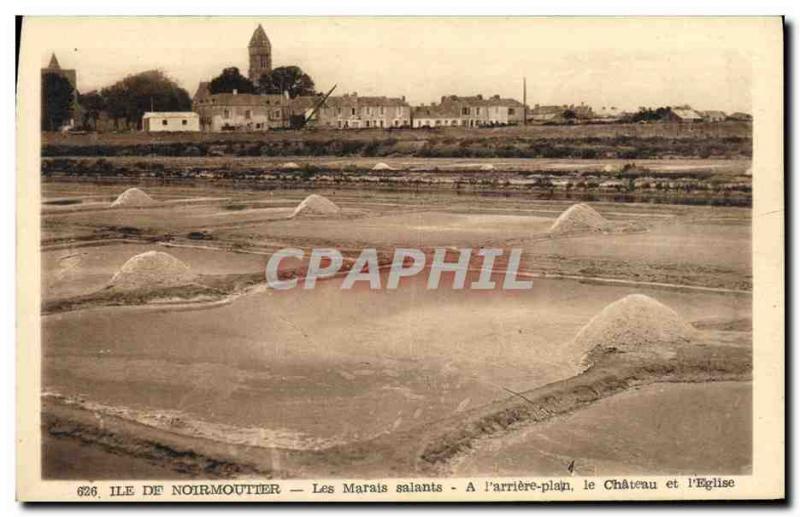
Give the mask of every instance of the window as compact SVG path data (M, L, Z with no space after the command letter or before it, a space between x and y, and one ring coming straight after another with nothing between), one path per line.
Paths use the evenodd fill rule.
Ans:
M509 108L508 110L508 114L513 116L514 114L515 116L515 109L513 108Z
M351 115L354 116L356 115L356 108L354 107L352 108L351 109Z
M252 111L253 110L245 110L245 119L249 120L250 118L251 120Z
M162 121L162 125L167 127L168 123L167 119L163 119Z
M368 120L366 121L365 122L365 127L369 128L370 126L370 121Z
M267 56L265 55L261 55L260 58L260 65L262 68L266 68L268 66L267 63Z
M184 119L183 121L182 119L182 125L184 126L188 125L188 121Z
M384 108L382 105L380 108L380 115L384 115L385 111L384 113Z
M230 118L230 111L228 109L224 109L223 113L223 117L226 118Z
M470 109L469 107L465 107L463 108L462 109L462 115L469 115L470 113Z

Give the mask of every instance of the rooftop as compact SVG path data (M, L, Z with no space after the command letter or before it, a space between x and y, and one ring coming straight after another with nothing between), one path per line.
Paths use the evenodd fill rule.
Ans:
M383 96L368 96L360 97L356 94L348 94L340 96L331 96L325 101L324 105L328 107L361 107L365 106L384 107L408 107L409 105L404 98L395 98Z
M422 106L414 107L413 112L413 116L416 118L458 118L460 115L459 107L452 103L440 105Z
M694 110L690 108L672 108L672 112L677 116L682 119L699 119L703 117Z
M479 106L494 106L523 107L522 103L514 99L508 98L503 98L498 95L496 95L486 98L479 94L474 96L464 96L450 95L442 96L441 101L442 104L452 103L456 103L460 105Z
M190 111L186 111L182 112L145 112L143 115L143 119L154 118L177 118L196 117L200 117L197 113Z
M273 106L286 104L287 100L286 97L280 94L264 94L242 93L224 93L212 94L209 90L209 82L201 82L195 95L193 101L197 103L224 106Z

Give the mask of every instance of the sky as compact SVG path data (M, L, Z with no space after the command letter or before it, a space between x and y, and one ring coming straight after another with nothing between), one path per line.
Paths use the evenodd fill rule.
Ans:
M690 105L697 109L750 112L752 64L747 45L753 39L753 23L741 18L531 18L475 17L453 18L393 17L371 18L323 17L227 17L85 18L41 18L32 22L40 24L32 34L48 34L41 61L45 67L53 50L64 68L77 69L78 89L83 92L112 84L127 74L159 68L193 95L200 81L210 80L226 66L236 66L247 75L247 43L260 22L272 42L273 66L298 65L313 78L319 91L326 91L336 83L336 94L404 96L413 105L438 101L442 95L499 95L522 100L522 77L527 78L529 104L577 104L633 110L641 106Z

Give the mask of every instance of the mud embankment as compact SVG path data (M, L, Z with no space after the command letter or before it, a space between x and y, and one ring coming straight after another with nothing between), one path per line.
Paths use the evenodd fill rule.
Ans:
M281 473L277 473L238 458L234 459L226 456L224 450L227 446L194 438L187 440L175 434L166 432L108 415L102 415L78 408L72 408L54 401L45 400L42 413L42 431L56 438L69 439L100 448L106 452L142 459L181 474L201 478L260 477L264 478L285 477ZM120 471L118 478L125 478L125 473Z

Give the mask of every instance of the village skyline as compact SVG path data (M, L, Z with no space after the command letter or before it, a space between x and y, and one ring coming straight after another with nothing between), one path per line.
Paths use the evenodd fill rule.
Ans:
M528 77L528 104L586 104L596 109L613 106L631 112L642 106L696 105L704 109L750 112L750 66L725 44L736 36L735 22L731 28L664 43L663 27L650 27L652 37L636 50L615 47L614 36L593 25L593 32L574 39L605 44L581 50L563 43L570 34L559 34L558 19L491 20L491 24L509 29L494 38L492 49L479 38L470 37L469 29L474 20L461 18L431 19L429 26L447 34L431 37L424 34L398 41L411 19L389 18L374 18L263 18L183 19L179 27L157 19L95 19L63 28L60 39L73 45L53 49L63 67L78 70L77 89L82 93L108 86L130 74L159 68L193 96L199 84L219 74L224 67L234 66L247 73L247 56L242 51L254 28L261 22L272 43L274 66L298 65L313 78L320 92L337 83L339 93L356 92L360 95L404 96L412 106L438 102L443 95L496 95L522 100L522 77ZM166 38L161 25L186 36ZM560 37L557 50L544 47L555 37ZM534 27L539 35L533 39L525 35ZM370 28L367 35L355 30L361 25ZM141 31L148 29L154 37L141 38ZM127 39L137 37L139 45L128 44ZM51 56L41 56L43 67ZM364 37L375 43L366 48ZM58 18L48 20L57 26Z

